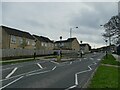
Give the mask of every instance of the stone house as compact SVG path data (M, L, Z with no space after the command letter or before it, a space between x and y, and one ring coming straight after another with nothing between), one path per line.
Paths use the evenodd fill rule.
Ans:
M32 35L30 33L16 29L5 26L0 26L0 33L2 33L2 43L0 43L1 44L3 45L0 45L0 48L5 49L19 49L17 48L21 49L23 48L24 49L34 49L35 47L34 48L35 44L34 39Z
M80 48L79 43L77 39L78 38L69 38L66 40L56 41L54 44L54 49L57 50L61 48L63 50L74 50L79 51Z
M81 51L82 49L83 53L88 53L90 51L91 47L89 44L80 44L80 48L81 46L80 51Z
M53 41L46 37L34 35L33 36L35 39L36 43L35 47L36 45L36 49L49 50L53 50L54 46L54 45Z

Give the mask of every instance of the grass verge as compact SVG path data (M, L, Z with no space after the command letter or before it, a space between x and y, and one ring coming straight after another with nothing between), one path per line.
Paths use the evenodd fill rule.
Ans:
M34 59L24 59L26 60L22 59L24 60L18 60L12 61L0 62L2 65L11 64L17 63L30 61L34 61Z
M120 73L119 71L118 73L118 68L116 67L112 67L100 65L96 72L95 73L93 77L89 86L87 87L90 88L118 88L118 83L119 85L118 80L118 76Z
M108 54L106 58L106 56L104 56L102 61L100 62L103 64L105 64L116 65L120 66L120 62L116 61L116 60L112 54Z

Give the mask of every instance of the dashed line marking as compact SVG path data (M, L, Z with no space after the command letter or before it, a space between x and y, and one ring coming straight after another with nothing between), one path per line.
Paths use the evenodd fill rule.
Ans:
M17 69L17 67L13 69L11 73L6 76L5 78L9 78Z
M38 62L37 64L42 70L43 68Z
M55 70L56 69L56 65L55 67L51 70Z

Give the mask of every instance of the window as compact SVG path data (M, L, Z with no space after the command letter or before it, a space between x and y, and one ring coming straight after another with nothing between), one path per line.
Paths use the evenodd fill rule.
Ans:
M30 41L28 39L27 44L28 45L30 45Z
M16 43L16 37L12 35L11 36L11 43Z
M44 46L44 43L42 41L41 46Z
M45 43L45 47L47 47L47 43Z
M23 40L20 36L19 43L22 44L23 42Z

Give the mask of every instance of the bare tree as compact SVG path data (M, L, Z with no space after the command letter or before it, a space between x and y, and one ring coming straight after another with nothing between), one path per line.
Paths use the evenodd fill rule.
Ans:
M120 19L117 14L116 16L115 16L111 17L111 18L105 25L104 23L105 32L102 36L106 38L109 38L109 44L111 44L111 38L113 42L114 40L114 43L119 44L120 42Z
M24 49L27 45L27 42L25 38L23 38L23 40L21 44L20 43L20 47Z

